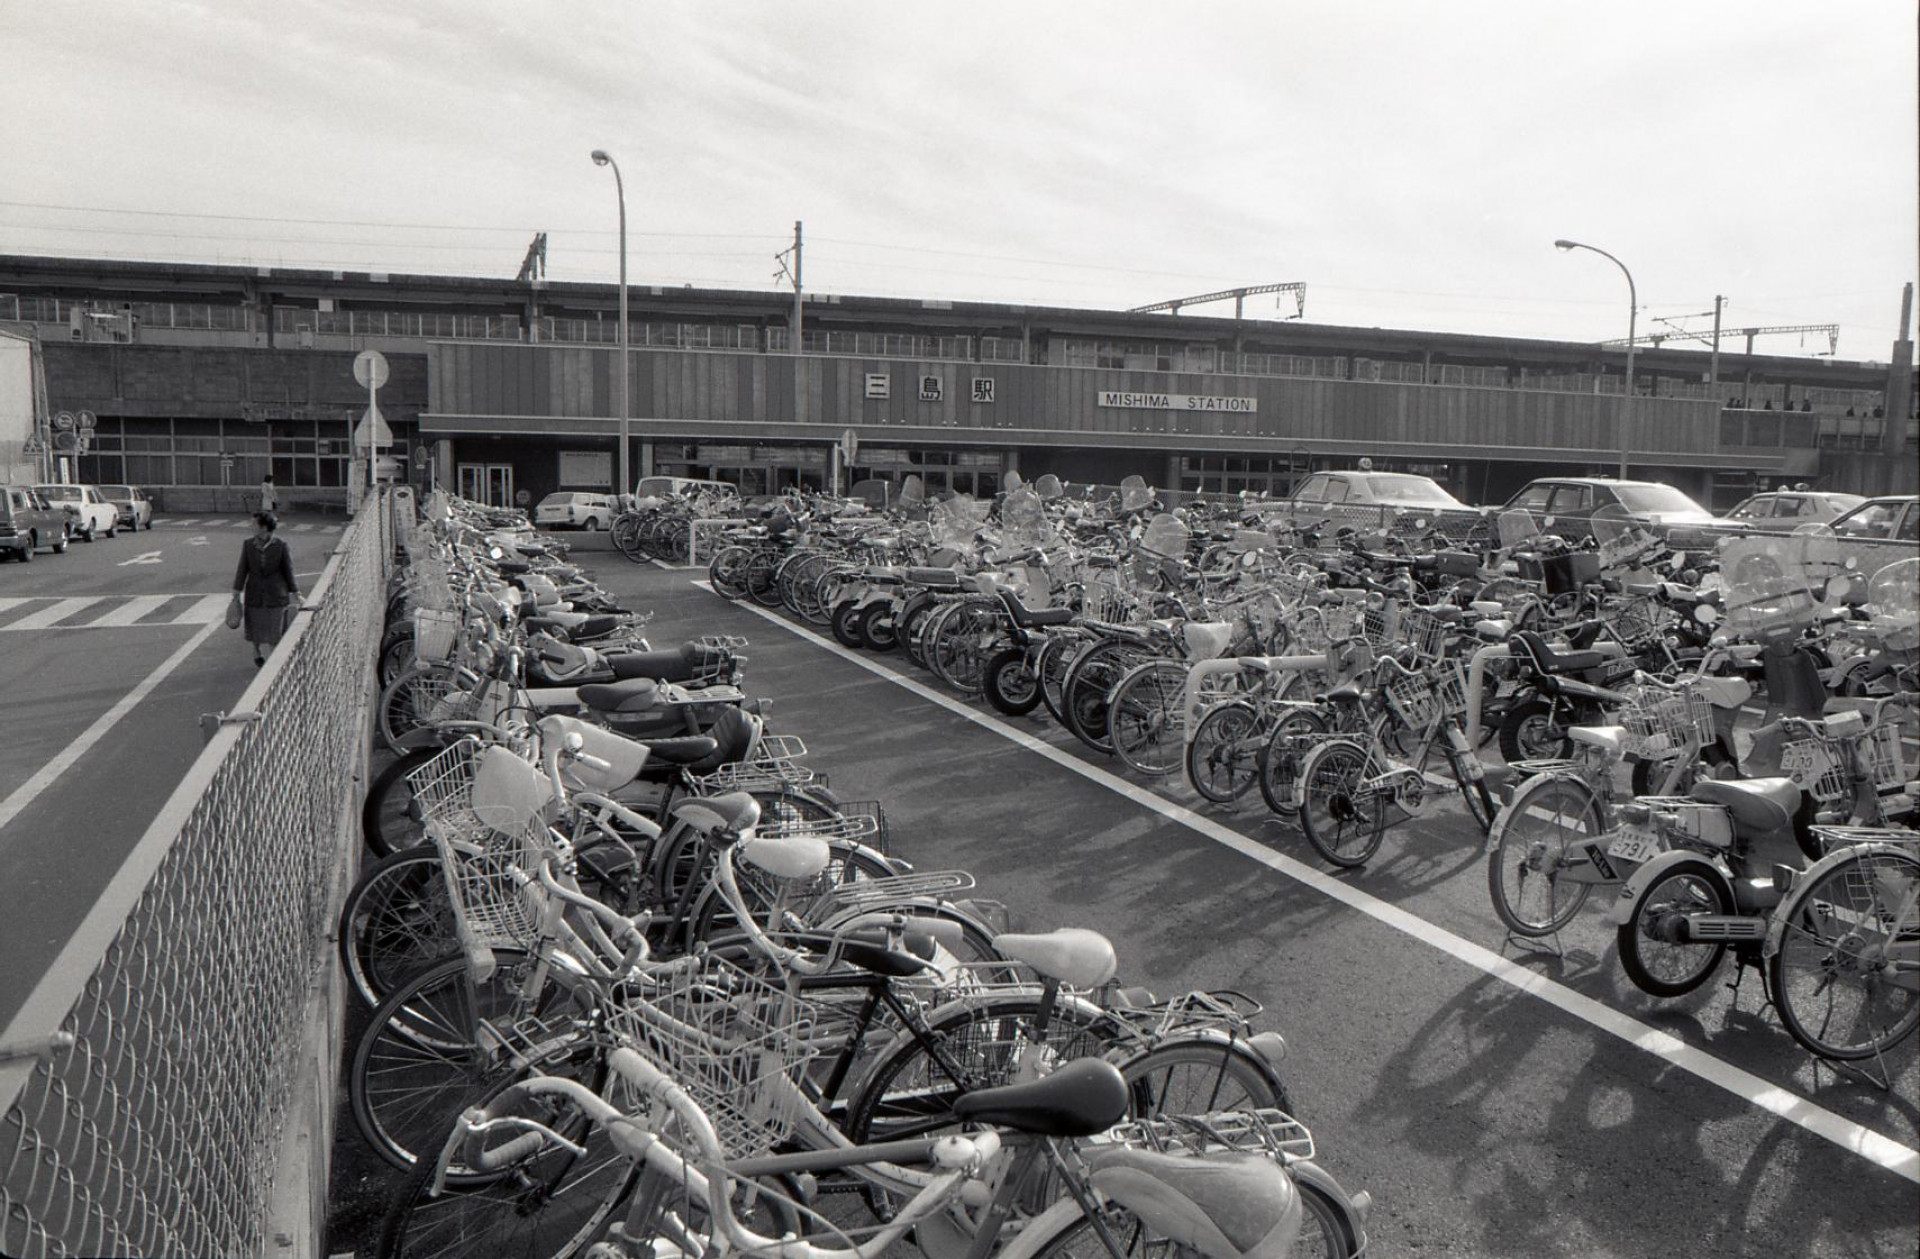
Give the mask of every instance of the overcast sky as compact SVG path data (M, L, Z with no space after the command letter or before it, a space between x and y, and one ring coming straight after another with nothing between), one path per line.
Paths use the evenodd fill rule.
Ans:
M768 290L796 219L805 221L807 291L1119 308L1242 285L1303 281L1309 322L1589 340L1626 334L1626 281L1603 257L1551 247L1562 236L1607 249L1634 271L1643 335L1728 298L1725 326L1840 324L1840 358L1885 360L1917 262L1916 17L1912 0L1370 0L1213 2L655 3L93 0L85 4L0 0L0 252L513 276L534 232L548 231L551 280L616 279L615 187L588 151L610 149L626 177L632 282ZM1824 336L1769 335L1755 347L1774 354L1825 352ZM1253 317L1292 315L1292 297L1248 299Z

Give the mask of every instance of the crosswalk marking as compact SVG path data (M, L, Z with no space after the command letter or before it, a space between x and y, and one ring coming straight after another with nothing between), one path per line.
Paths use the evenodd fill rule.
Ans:
M0 597L0 614L32 601L31 599L23 597Z
M175 619L174 623L179 624L197 623L201 624L210 623L224 617L226 607L231 600L231 594L219 595L207 595Z
M38 610L11 624L8 628L19 630L33 630L46 628L100 601L100 597L78 597L58 600L49 607Z
M173 596L163 595L132 596L123 605L110 611L105 615L86 623L89 628L130 626L143 617L154 613L171 600Z

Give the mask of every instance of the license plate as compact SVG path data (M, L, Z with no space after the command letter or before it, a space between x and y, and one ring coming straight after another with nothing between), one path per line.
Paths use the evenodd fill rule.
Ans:
M1644 864L1660 853L1661 847L1657 839L1649 835L1630 833L1616 838L1608 847L1608 856Z

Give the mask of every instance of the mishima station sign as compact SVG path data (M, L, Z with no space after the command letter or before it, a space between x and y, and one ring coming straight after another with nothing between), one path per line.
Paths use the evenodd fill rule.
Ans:
M1111 408L1250 413L1257 412L1257 398L1244 397L1110 391L1099 391L1098 406Z

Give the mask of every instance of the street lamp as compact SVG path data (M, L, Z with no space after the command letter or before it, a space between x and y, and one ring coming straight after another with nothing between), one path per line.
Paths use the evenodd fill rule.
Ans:
M1556 248L1565 251L1584 249L1603 256L1620 268L1628 283L1630 300L1626 366L1626 391L1620 416L1621 444L1619 479L1625 480L1627 476L1634 403L1634 368L1637 297L1634 281L1628 268L1610 253L1593 246L1564 239L1554 241Z
M618 165L607 151L596 149L589 155L596 165L611 167L615 176L619 210L619 366L616 379L619 423L618 479L616 493L623 496L633 492L629 472L630 416L629 381L629 343L626 217L623 182Z

